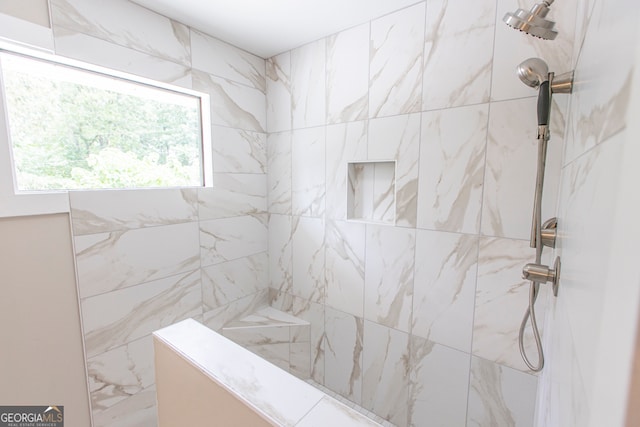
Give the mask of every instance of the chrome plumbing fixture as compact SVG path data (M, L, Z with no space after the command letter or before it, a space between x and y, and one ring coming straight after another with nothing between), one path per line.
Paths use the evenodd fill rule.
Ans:
M550 137L549 128L552 93L571 93L573 86L573 72L562 74L556 78L554 72L549 72L547 64L540 58L529 58L517 66L517 73L520 79L528 86L539 90L537 105L538 127L537 133L538 149L537 171L530 242L530 246L536 250L535 262L526 265L523 269L523 278L530 281L529 304L520 326L519 335L519 346L521 355L526 365L534 372L542 370L544 363L544 354L534 308L539 291L539 284L552 282L554 296L557 296L560 273L560 258L557 257L553 268L541 264L542 253L544 246L555 248L556 239L557 219L553 217L542 224L541 215L542 210L541 205L543 189L547 147ZM538 353L538 365L532 364L528 358L524 346L524 331L530 318ZM547 6L551 3L546 1Z
M519 8L515 13L507 13L503 18L504 22L511 27L541 39L548 40L554 40L558 34L554 29L555 22L545 18L549 12L549 8L555 0L546 0L536 4L528 11Z

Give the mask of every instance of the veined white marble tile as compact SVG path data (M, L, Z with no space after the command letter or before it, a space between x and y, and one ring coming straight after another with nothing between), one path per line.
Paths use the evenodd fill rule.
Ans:
M202 297L205 311L223 306L239 299L268 288L269 273L268 262L268 253L261 253L202 268Z
M363 302L364 296L365 276L366 229L364 224L341 221L327 220L325 236L326 246L326 278L327 288L326 305L359 317L364 317L364 307Z
M248 296L241 298L223 306L209 310L204 305L203 324L213 330L221 332L222 328L227 324L237 319L253 313L258 310L266 306L269 302L267 290L262 290Z
M432 342L416 336L411 336L411 365L409 389L409 426L421 427L442 426L464 426L466 422L467 399L469 387L470 355Z
M425 2L413 6L371 21L369 92L369 117L378 117L416 112L421 109L423 53L425 37Z
M259 174L267 172L266 135L263 133L225 127L219 126L212 126L213 172L220 173L250 173Z
M271 133L289 130L292 128L292 115L291 110L292 106L291 83L291 52L289 51L273 57L266 60L266 76L267 112L267 131Z
M533 421L537 380L535 376L517 371L476 357L472 357L468 408L467 415L467 426L474 427L489 427L498 426L529 427L533 426Z
M619 174L615 173L623 162L624 144L628 144L629 132L623 131L576 159L563 169L561 192L561 200L559 210L558 247L561 251L562 263L560 297L570 325L575 345L575 357L584 380L584 386L588 391L595 387L599 339L594 334L601 326L605 301L613 291L607 282L608 273L602 261L611 255L611 244L614 227L613 220L617 197L625 197L619 193Z
M191 43L192 67L199 70L255 88L264 93L266 89L265 72L265 60L236 47L191 28Z
M378 162L361 162L349 163L348 167L347 200L347 219L382 224L394 225L396 214L395 204L396 190L396 161L380 161Z
M154 56L180 63L187 66L191 65L190 29L186 26L126 0L113 0L106 2L99 0L52 0L50 10L53 27L61 26L127 47L148 53Z
M291 112L293 129L312 127L325 124L325 108L326 98L325 83L326 45L325 38L292 50L290 55L291 67L291 91L292 97Z
M324 215L325 205L325 127L318 127L293 131L292 136L292 213L297 215L318 217Z
M289 347L290 347L289 343L276 343L274 344L270 344L251 346L245 347L246 349L259 356L264 360L274 365L287 372L290 370L289 355L290 354Z
M363 364L362 360L364 323L362 318L326 307L325 312L326 341L325 346L325 386L335 392L358 404L362 403L362 374Z
M151 336L149 335L88 359L87 366L92 411L94 415L107 409L154 384L153 346Z
M519 8L529 11L533 4L526 0L497 0L497 12L496 16L498 20L496 24L492 74L491 95L491 101L521 98L528 96L537 95L536 91L522 83L516 74L516 68L523 60L533 57L539 57L549 64L549 71L559 74L570 71L571 67L576 11L578 0L567 0L560 2L555 2L551 7L548 17L557 23L558 37L552 41L542 40L514 30L502 22L502 17L508 12L514 12Z
M86 353L89 358L142 337L159 328L183 319L202 314L202 301L200 277L200 270L158 280L84 299L81 303Z
M192 88L192 81L189 67L166 59L126 47L59 26L55 26L54 33L56 54L116 70L187 88Z
M412 317L412 306L414 282L415 230L395 227L367 225L365 279L364 317L377 323L406 332L410 332Z
M482 0L469 3L463 0L439 0L429 2L427 10L422 101L422 110L428 110L489 102L493 55L493 48L496 13L496 0Z
M396 224L401 226L416 227L417 221L418 180L419 174L420 114L411 114L372 120L369 122L368 139L368 160L396 160Z
M528 241L523 241L495 238L480 238L474 322L473 345L473 355L523 371L528 370L521 358L518 348L518 331L529 300L529 282L522 278L522 269L526 264L535 260L534 250L529 247ZM548 287L542 284L535 307L539 327L543 329ZM537 363L537 353L530 325L525 332L525 348L532 362Z
M361 426L366 427L381 426L377 423L334 399L327 397L323 397L321 401L299 422L296 425L296 427L308 427L333 425L338 426Z
M216 173L213 177L213 188L198 188L199 217L201 221L213 219L229 218L244 215L252 215L265 214L267 210L267 174L238 174Z
M201 260L202 266L210 265L232 260L267 251L268 245L267 214L259 214L258 215L219 219L200 222L200 238Z
M89 191L69 191L69 199L74 236L140 228L191 222L197 220L197 189L145 189L143 190L111 190Z
M529 239L536 177L537 153L536 97L509 101L492 103L489 124L484 185L483 208L481 230L484 235L522 239ZM561 161L562 138L560 133L554 133L552 128L552 139L549 143L546 160L544 190L542 204L542 215L543 221L555 215L556 199ZM554 102L554 113L561 111Z
M277 344L289 344L289 326L266 326L244 327L236 327L229 325L222 329L223 335L228 338L244 347L253 346L257 346ZM286 360L288 361L288 346L287 348ZM238 323L237 321L231 323Z
M572 61L571 64L573 70L576 67L579 56L581 52L586 35L593 13L596 0L577 1L576 8L575 35L574 37Z
M487 104L423 113L421 131L418 206L418 227L423 228L477 234L480 229L480 216L482 205L482 197L486 143L489 109Z
M281 133L269 134L267 137L267 154L268 206L269 212L273 214L292 214L292 135L290 131Z
M289 368L290 373L301 379L308 379L312 376L311 365L311 346L309 341L306 342L290 343Z
M156 390L154 385L142 391L133 395L104 411L92 413L94 427L112 427L115 425L125 427L131 427L152 426L157 425Z
M326 123L341 123L367 119L368 115L368 93L370 24L366 23L330 36L326 39L327 47L326 83L327 95L326 107L327 111Z
M200 259L198 222L188 223L80 236L74 238L79 291L80 297L84 298L146 282L183 273L200 267Z
M323 397L323 393L300 380L277 369L261 358L249 353L245 349L191 320L188 320L154 333L155 339L180 350L187 360L204 370L217 384L222 384L238 398L246 402L277 423L288 426L293 426Z
M565 155L565 164L575 159L596 145L605 141L625 128L635 54L634 43L619 43L629 38L629 28L637 28L637 14L626 7L607 7L606 3L597 2L594 7L576 69L574 78L575 84L571 102L569 134Z
M407 425L408 415L409 366L407 362L409 358L409 335L405 333L365 320L364 324L363 379L362 406L396 425Z
M270 306L286 312L306 321L310 323L311 365L311 378L317 382L324 383L325 369L325 306L321 304L315 303L283 292L279 292L272 289L270 292ZM306 341L306 336L295 335L305 331L301 328L291 328L292 335L291 342L301 342Z
M447 233L432 231L418 230L416 236L416 253L413 304L413 321L411 333L437 343L446 345L465 352L470 352L473 327L473 316L475 300L475 285L478 255L478 240L476 236Z
M225 326L225 330L238 329L249 329L253 330L259 328L290 327L309 327L309 322L285 312L270 306L265 306L248 315L230 322ZM283 339L289 340L289 329L287 329L286 338Z
M291 291L293 295L316 302L323 303L325 296L325 254L324 239L325 227L323 218L292 217L292 255L293 285Z
M269 283L270 288L285 292L291 292L293 284L292 236L292 218L289 216L271 214L269 220L268 235L269 269L270 280Z
M345 220L347 216L347 162L352 161L363 160L367 158L367 121L362 121L326 126L326 193L325 197L326 203L326 217L330 219Z
M257 89L222 78L194 69L192 73L193 81L193 88L209 94L211 98L211 124L253 131L264 132L266 128L266 98L265 93Z

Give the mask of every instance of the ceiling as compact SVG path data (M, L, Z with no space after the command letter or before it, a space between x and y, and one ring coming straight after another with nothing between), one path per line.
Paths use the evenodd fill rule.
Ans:
M263 58L267 58L337 32L346 29L419 2L419 0L179 0L130 0L143 6L243 49Z

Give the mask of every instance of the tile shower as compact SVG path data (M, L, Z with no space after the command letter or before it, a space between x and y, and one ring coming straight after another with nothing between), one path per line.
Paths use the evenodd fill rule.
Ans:
M267 304L310 322L311 379L398 425L532 425L538 378L526 370L517 351L516 336L528 294L519 270L534 257L527 242L535 171L535 94L518 81L513 69L523 58L543 55L552 69L565 69L577 52L572 40L577 0L555 3L554 14L565 30L552 45L512 34L498 19L514 6L512 0L426 1L279 55L265 61L126 1L51 0L56 53L207 92L212 98L214 189L198 189L100 192L77 192L70 195L85 344L95 426L152 423L155 408L150 331L191 316L218 330L234 318ZM395 226L347 221L347 163L395 160ZM559 99L555 111L544 217L553 215L560 176L566 100ZM568 148L571 161L585 150L573 145Z

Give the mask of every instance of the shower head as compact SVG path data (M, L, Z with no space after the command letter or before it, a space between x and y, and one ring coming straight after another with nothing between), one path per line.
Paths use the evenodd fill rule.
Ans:
M530 11L519 9L514 13L507 13L502 20L511 27L541 39L547 40L551 40L555 39L558 33L554 30L555 22L550 20L546 19L550 6L554 0L546 0L541 3L535 4Z
M544 82L549 80L549 70L546 62L539 58L528 58L517 66L517 73L520 80L528 86L533 88L537 88Z

